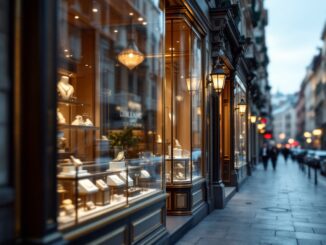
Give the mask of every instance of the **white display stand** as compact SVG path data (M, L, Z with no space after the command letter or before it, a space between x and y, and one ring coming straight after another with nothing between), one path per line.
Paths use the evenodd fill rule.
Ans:
M141 170L141 173L140 178L145 179L149 179L150 177L150 175L148 171L146 170Z
M127 180L127 176L126 172L123 172L119 173L120 176L123 181L126 182ZM132 178L128 175L128 185L129 187L134 185L134 182Z
M125 185L125 182L120 178L116 175L109 175L107 178L107 182L109 186L111 186L120 187Z
M99 190L97 186L92 183L89 179L78 180L78 185L80 193L86 194L90 194L95 193Z

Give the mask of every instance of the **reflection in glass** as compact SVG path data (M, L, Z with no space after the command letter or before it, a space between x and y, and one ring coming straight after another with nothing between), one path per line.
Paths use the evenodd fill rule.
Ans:
M161 2L146 0L142 1L96 0L92 1L72 0L61 0L58 23L59 25L58 110L57 108L58 128L57 137L58 159L57 173L58 183L57 191L59 198L58 212L60 228L65 228L88 219L121 207L125 208L149 196L162 191L162 176L163 152L162 148L163 108L162 96L163 64L163 44L164 16ZM133 52L126 52L132 43Z

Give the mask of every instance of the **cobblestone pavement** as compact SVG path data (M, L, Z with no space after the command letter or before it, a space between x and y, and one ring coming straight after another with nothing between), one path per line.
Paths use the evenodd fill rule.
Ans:
M318 174L318 185L314 185L314 170L311 171L311 177L309 180L307 168L304 173L297 163L290 160L285 162L283 157L279 157L276 170L272 170L271 163L269 162L268 170L264 171L262 165L257 166L257 168L227 205L225 209L220 210L216 210L209 215L195 227L183 236L177 244L180 245L192 244L201 245L219 244L224 245L242 245L271 244L322 245L326 245L326 178Z

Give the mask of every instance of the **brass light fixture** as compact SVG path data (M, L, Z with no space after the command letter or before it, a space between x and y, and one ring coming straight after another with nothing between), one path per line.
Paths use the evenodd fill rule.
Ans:
M117 57L120 63L121 63L125 66L130 70L134 69L137 66L144 61L145 57L144 56L139 50L134 40L134 36L133 38L134 32L132 22L132 16L131 19L131 37L128 41L128 43L127 47L120 52Z
M238 104L238 108L240 113L242 114L246 112L246 106L247 106L244 100L245 99L241 99L239 103Z
M219 58L218 58L216 63L214 66L212 71L210 75L210 81L212 84L214 89L217 93L221 93L224 87L226 78L226 74L219 61Z

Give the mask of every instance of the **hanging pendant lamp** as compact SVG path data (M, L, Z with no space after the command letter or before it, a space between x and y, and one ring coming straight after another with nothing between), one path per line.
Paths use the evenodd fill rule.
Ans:
M128 45L127 48L123 49L118 55L118 59L120 63L121 63L125 66L130 70L131 70L137 66L141 63L142 63L144 59L144 55L138 50L138 48L133 40L131 40Z
M120 52L117 57L120 63L127 67L130 70L134 69L137 66L144 61L144 54L141 53L138 48L134 40L134 32L132 22L132 16L130 20L131 33L131 37L128 41L128 43L127 47Z

